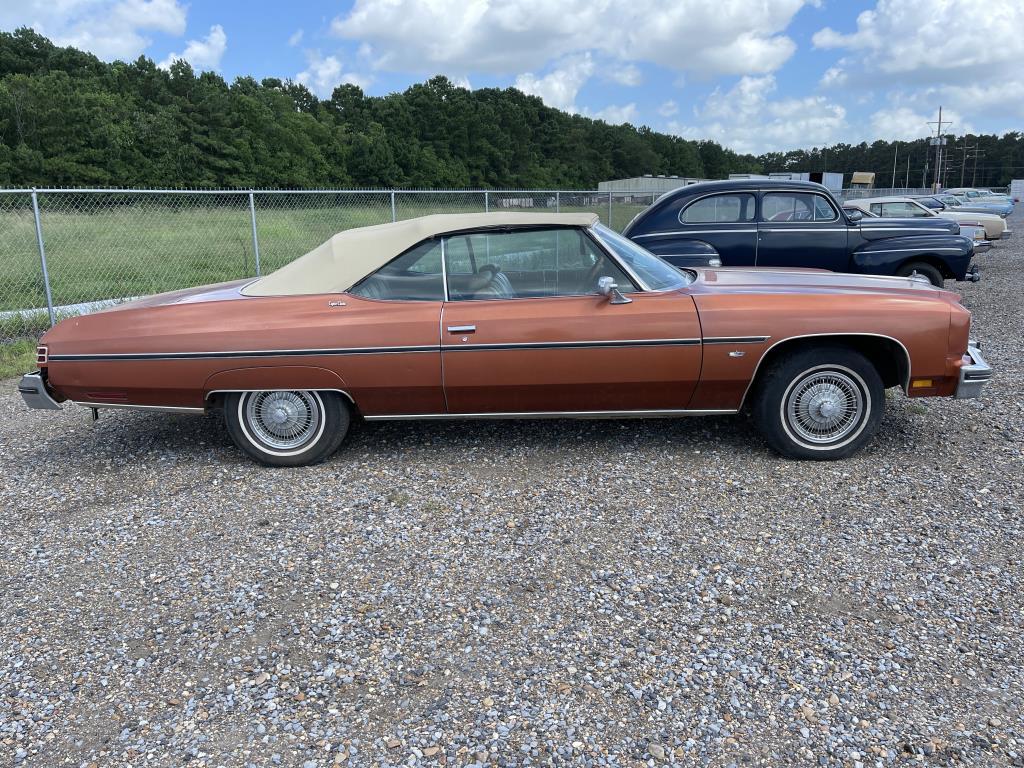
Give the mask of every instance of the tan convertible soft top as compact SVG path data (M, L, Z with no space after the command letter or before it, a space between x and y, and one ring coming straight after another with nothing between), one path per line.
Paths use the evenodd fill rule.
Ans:
M299 295L343 292L405 251L424 240L447 233L489 227L550 225L555 226L589 227L599 222L599 216L591 213L550 213L494 212L462 214L438 214L392 223L357 228L340 232L318 247L278 270L246 286L241 293L251 296Z

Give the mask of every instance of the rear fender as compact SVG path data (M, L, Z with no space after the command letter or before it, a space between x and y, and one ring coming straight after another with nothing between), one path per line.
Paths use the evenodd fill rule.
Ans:
M701 240L692 239L681 237L675 238L653 239L644 241L640 244L674 266L681 267L698 267L721 266L720 254L711 244ZM718 260L716 264L712 262Z

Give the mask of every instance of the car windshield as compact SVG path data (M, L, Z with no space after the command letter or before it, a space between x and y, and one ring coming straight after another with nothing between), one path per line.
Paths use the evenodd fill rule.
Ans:
M652 290L658 291L682 287L693 282L690 273L678 270L645 249L602 224L597 224L592 228L598 237L628 269L638 276Z

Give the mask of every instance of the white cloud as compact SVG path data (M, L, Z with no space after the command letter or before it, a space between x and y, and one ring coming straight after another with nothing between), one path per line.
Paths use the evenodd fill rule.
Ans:
M92 53L105 60L121 59L132 60L145 51L152 41L145 32L159 32L175 36L184 34L186 23L186 6L175 0L23 0L0 4L0 28L13 29L19 26L29 26L58 45L75 47Z
M635 103L628 103L630 104L620 106L616 105L610 105L590 115L592 117L613 125L628 123L636 125L639 119L639 114Z
M643 79L641 71L635 64L618 64L608 70L607 74L608 78L620 84L632 87L640 85Z
M529 72L520 75L516 78L515 87L524 93L539 96L546 105L571 112L579 112L575 104L576 97L580 89L594 73L595 66L590 53L568 57L557 64L555 69L543 77L539 77Z
M344 83L353 84L365 89L370 83L370 79L351 72L345 73L341 62L335 55L323 56L319 50L306 50L307 68L296 75L295 80L304 85L321 98L328 98L337 86Z
M658 110L659 115L666 117L671 117L677 114L679 110L678 104L673 100L670 99L661 104Z
M169 69L173 62L180 59L187 61L196 70L202 71L218 69L222 57L226 50L227 44L227 37L220 24L211 26L208 36L201 40L189 40L183 53L171 53L157 65L162 69Z
M848 80L848 73L840 66L833 66L828 68L822 76L819 82L820 87L825 88L829 88L841 86Z
M697 111L695 124L683 124L675 120L668 125L669 130L689 139L712 139L741 153L759 153L770 150L780 150L823 145L837 141L848 127L845 108L820 96L772 100L768 97L777 89L774 75L744 76L727 92L717 88Z
M303 38L304 34L304 30L300 28L290 35L287 42L290 47L294 47L300 44Z
M879 109L870 116L872 134L882 139L909 140L934 135L935 129L934 124L937 120L937 112L923 112L906 105ZM944 109L942 114L944 133L951 132L957 134L974 133L975 129L967 119L957 111Z
M854 32L845 33L826 27L812 36L815 47L823 49L846 49L850 54L840 62L844 79L875 85L881 83L892 89L889 97L900 106L906 101L929 112L941 104L965 114L986 111L989 118L1024 118L1024 3L1019 0L987 0L983 3L967 4L954 0L879 0L876 7L858 15ZM882 110L899 126L898 109ZM1016 123L1008 120L1006 128Z
M772 72L795 52L795 43L782 33L807 0L777 0L757 2L746 0L675 0L669 4L659 0L560 0L523 0L513 3L489 0L358 0L350 12L334 19L331 30L341 37L371 42L377 54L375 65L384 70L446 72L483 71L502 74L526 71L546 62L589 50L626 61L648 61L676 70L712 75Z

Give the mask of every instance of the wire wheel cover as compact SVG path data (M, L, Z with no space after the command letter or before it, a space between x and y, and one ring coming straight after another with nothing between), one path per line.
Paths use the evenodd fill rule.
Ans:
M822 444L839 441L855 430L861 422L865 411L863 390L850 376L835 370L820 370L807 375L791 387L785 406L786 417L789 425L799 439L809 443Z
M318 433L321 417L320 403L311 393L303 391L270 391L250 394L245 407L246 420L259 441L276 450L289 450L297 448L315 437Z

